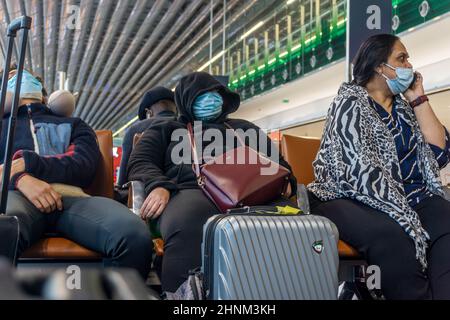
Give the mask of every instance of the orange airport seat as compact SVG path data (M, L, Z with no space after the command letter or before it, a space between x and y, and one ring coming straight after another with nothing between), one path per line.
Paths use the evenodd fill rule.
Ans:
M20 259L39 259L62 260L99 260L103 257L98 253L85 248L70 240L58 237L48 237L39 241L23 253ZM102 157L98 165L96 176L91 186L84 191L92 196L101 196L113 199L114 190L113 173L113 158L112 151L113 145L112 132L107 130L102 131L96 131L98 141Z
M297 179L298 183L306 185L310 183L314 180L313 163L320 147L320 138L302 137L287 135L283 135L281 145L281 151L284 158L291 166L294 175ZM357 250L353 248L349 245L342 241L339 241L338 248L340 258L349 259L360 259L360 256Z
M67 260L65 259L74 260L96 260L102 258L100 254L83 247L70 240L63 238L51 237L42 239L22 254L21 259L44 259Z
M288 135L284 135L282 139L281 149L284 158L288 161L292 168L294 174L297 178L298 183L306 185L314 180L313 166L312 165L320 146L320 139L316 138L300 137ZM338 246L339 255L341 259L361 259L358 251L343 241L339 241ZM159 238L154 240L154 249L157 256L164 256L164 241ZM140 137L135 136L134 143L135 145Z
M313 161L314 161L320 147L320 139L308 137L301 137L289 135L283 135L281 142L281 152L286 161L290 164L294 175L297 179L297 183L307 185L314 181Z

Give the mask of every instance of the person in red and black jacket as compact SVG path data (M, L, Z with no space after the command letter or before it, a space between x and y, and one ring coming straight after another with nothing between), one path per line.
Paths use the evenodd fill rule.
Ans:
M142 221L124 206L112 200L99 197L90 197L81 190L92 183L101 155L94 131L82 119L61 117L54 114L42 101L42 86L38 80L25 70L21 86L20 106L18 112L15 140L13 147L14 157L9 188L9 198L6 214L18 217L20 226L19 255L42 237L46 231L55 232L88 248L98 252L107 258L109 265L135 268L143 277L147 276L151 265L152 243L148 229ZM8 123L11 106L11 99L16 77L14 74L9 81L5 114L2 120L2 133L0 143L0 162L4 159ZM3 168L3 163L0 167L0 175Z

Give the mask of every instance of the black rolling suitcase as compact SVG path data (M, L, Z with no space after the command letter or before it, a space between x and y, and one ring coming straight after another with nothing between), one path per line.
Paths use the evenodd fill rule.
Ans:
M19 30L23 30L21 42L21 49L17 66L17 81L7 130L5 132L6 136L6 147L3 165L3 170L1 188L0 211L0 256L6 256L14 265L16 262L16 256L19 237L19 225L17 217L5 215L7 205L8 191L12 161L13 145L20 93L27 41L32 19L26 16L16 19L8 26L7 31L8 42L2 81L0 99L0 119L4 119L5 107L6 93L12 53L15 38ZM0 121L0 132L2 132L1 123Z

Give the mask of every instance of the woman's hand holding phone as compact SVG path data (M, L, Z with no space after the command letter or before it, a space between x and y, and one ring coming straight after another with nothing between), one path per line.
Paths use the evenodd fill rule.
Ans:
M415 75L414 80L409 88L404 94L405 97L410 103L415 100L419 97L425 95L425 93L423 85L423 78L420 72L415 72Z

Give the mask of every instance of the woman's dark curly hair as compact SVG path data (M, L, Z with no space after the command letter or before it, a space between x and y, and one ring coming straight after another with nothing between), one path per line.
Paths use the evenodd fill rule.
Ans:
M359 49L353 61L354 68L353 69L353 82L361 86L365 86L372 79L376 72L375 69L383 63L386 63L393 50L394 45L399 39L397 36L389 34L381 34L372 36L363 43Z

